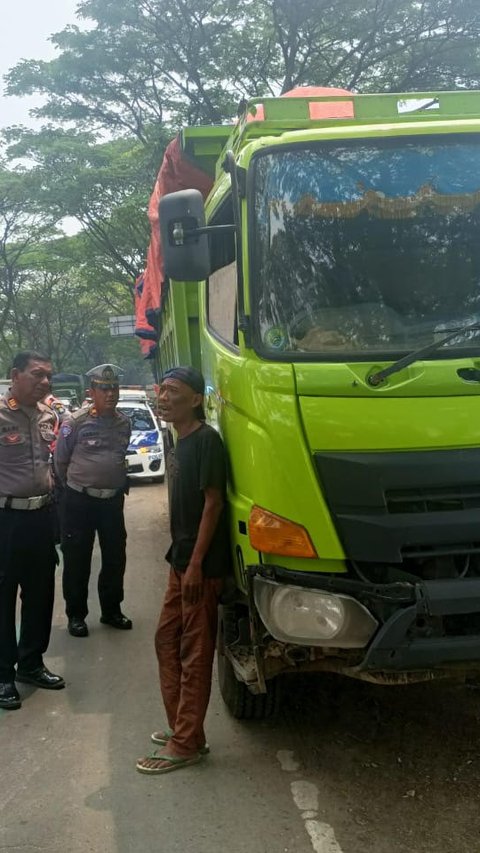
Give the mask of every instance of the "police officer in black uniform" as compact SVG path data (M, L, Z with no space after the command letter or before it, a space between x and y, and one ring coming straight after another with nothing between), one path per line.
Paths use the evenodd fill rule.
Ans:
M15 681L50 689L59 689L65 686L64 680L44 667L43 656L47 649L50 636L54 596L54 575L57 559L54 541L52 510L52 480L50 466L50 444L54 437L55 416L47 406L40 402L49 390L52 370L50 359L36 352L21 352L15 357L11 374L12 384L9 393L0 398L0 540L1 546L0 569L0 708L13 710L22 707ZM15 614L18 587L21 591L21 621L19 642L16 638Z
M75 637L88 637L88 628L85 619L88 612L87 603L92 551L96 532L98 533L102 562L98 583L98 590L101 608L101 622L123 630L130 629L133 623L121 611L123 596L123 580L126 562L126 534L123 511L127 479L125 459L131 433L130 420L116 409L119 396L119 382L120 368L110 364L103 364L89 371L92 404L79 410L63 422L60 429L54 456L56 474L64 489L61 514L61 541L64 560L63 585L69 633Z

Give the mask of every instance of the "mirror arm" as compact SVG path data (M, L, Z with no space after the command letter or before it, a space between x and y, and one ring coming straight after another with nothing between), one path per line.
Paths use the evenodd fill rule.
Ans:
M173 224L172 234L174 245L180 246L184 245L190 240L202 235L220 231L227 232L235 231L237 227L233 224L212 226L205 226L197 228L184 228L181 221L178 221Z

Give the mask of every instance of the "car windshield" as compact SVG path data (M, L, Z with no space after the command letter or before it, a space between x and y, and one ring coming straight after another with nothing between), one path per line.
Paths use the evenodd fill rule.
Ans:
M259 155L255 162L253 285L254 312L259 348L270 356L287 353L302 359L316 354L331 360L365 358L367 354L400 354L432 343L451 331L480 321L480 146L477 137L373 141L293 147ZM445 351L480 348L480 332L471 330L429 357L438 358Z
M147 409L131 406L132 407L122 406L118 409L130 418L132 431L140 431L153 430L157 428L151 415Z

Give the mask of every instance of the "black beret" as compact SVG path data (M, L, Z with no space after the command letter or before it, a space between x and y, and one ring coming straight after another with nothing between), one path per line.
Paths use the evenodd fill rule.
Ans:
M163 376L163 380L168 379L176 379L186 384L194 390L195 392L203 395L205 392L205 382L202 374L195 368L191 366L177 366L166 371Z

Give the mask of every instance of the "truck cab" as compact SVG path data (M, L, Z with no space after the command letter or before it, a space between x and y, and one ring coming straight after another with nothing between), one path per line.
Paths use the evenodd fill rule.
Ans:
M219 638L219 671L222 694L234 716L266 716L275 708L279 674L303 671L330 671L386 685L480 672L480 92L428 93L409 95L342 95L264 99L250 102L235 128L187 128L181 138L185 151L212 174L213 187L205 203L194 189L166 195L160 202L160 220L167 285L162 297L161 368L190 361L205 374L207 418L222 434L229 458L229 503L236 592L222 608Z

